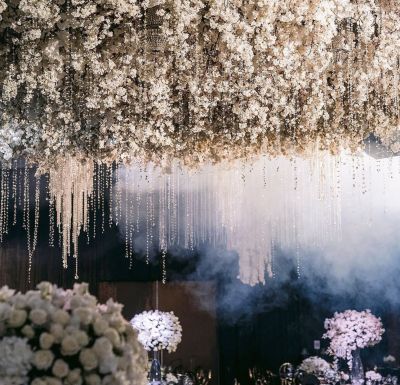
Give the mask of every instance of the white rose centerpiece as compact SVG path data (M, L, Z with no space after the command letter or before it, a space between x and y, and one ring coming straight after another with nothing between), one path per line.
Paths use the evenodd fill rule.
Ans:
M182 337L182 328L178 318L173 312L164 312L157 310L152 311L145 311L134 316L131 321L132 327L138 331L138 339L147 351L153 350L154 351L167 350L168 352L172 352L176 351L178 345L181 341Z
M143 385L146 381L147 354L138 341L137 334L123 317L121 313L122 306L110 300L104 305L98 304L96 298L89 294L87 284L75 284L73 290L65 290L44 281L37 286L37 290L31 290L24 294L14 292L6 287L0 288L0 376L2 385L44 385L48 384L61 385L99 384L116 385Z

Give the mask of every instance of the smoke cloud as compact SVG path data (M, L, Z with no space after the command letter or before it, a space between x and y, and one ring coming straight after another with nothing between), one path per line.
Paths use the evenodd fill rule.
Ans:
M400 305L400 286L397 282L400 271L400 164L396 158L377 160L364 155L357 157L343 155L339 158L324 156L308 160L261 160L250 166L239 166L232 170L208 168L202 172L191 174L176 169L167 177L156 171L146 178L136 170L120 178L120 187L123 193L132 194L132 202L137 202L138 197L150 213L152 229L152 250L156 250L161 244L168 244L169 252L173 252L172 241L180 241L179 245L190 250L195 249L199 256L196 271L188 278L197 279L217 279L224 282L220 302L225 313L239 315L254 311L258 298L268 295L270 307L286 306L288 285L299 285L311 301L320 301L322 297L333 311L345 306L359 308ZM149 236L145 229L148 217L138 215L142 230L132 235L132 242L136 250L146 253ZM125 234L131 220L121 215L121 233ZM241 283L237 276L245 277L254 287ZM152 201L148 201L148 191L153 193ZM265 274L265 284L255 284L263 279Z

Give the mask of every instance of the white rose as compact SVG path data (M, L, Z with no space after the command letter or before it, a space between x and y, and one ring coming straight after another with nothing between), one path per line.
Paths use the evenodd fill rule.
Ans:
M29 319L35 324L39 326L40 326L46 323L47 319L47 314L44 310L40 309L32 309L29 315Z
M55 340L55 342L60 343L62 340L64 336L64 329L62 325L60 324L55 323L50 326L50 333L54 336Z
M104 320L100 318L98 318L94 321L93 326L93 328L96 335L102 335L108 327L108 323Z
M80 352L79 359L80 361L86 371L89 371L94 369L98 366L98 362L97 357L93 350L91 349L84 349Z
M61 378L65 377L68 375L69 371L69 367L67 363L63 360L61 359L57 359L54 364L52 370L52 372L56 377Z
M81 385L83 381L81 373L81 370L77 368L78 369L71 370L68 374L67 378L64 381L65 384L70 385Z
M115 329L111 328L109 328L104 332L104 336L108 339L110 340L114 347L119 347L121 343L120 337L118 333Z
M11 313L10 314L8 322L9 326L13 328L18 328L22 326L26 321L27 317L27 312L24 310L13 309Z
M4 286L0 288L0 302L6 301L11 297L14 295L15 291L16 290L10 289L7 287L9 286Z
M11 306L7 303L0 302L0 321L4 321L8 319L11 313Z
M19 309L24 309L26 306L26 299L24 295L20 293L17 293L13 298L13 302L14 308Z
M118 332L124 332L126 328L126 323L125 319L121 316L117 316L119 317L113 317L110 321L110 326L114 327Z
M118 357L111 353L110 355L104 356L101 360L100 358L99 367L99 372L103 374L108 373L113 373L117 370L118 366Z
M92 322L93 318L93 311L89 308L80 307L73 310L73 317L76 319L78 319L80 323L84 325L88 325Z
M52 345L53 345L55 341L55 337L51 334L46 332L42 332L39 338L39 342L42 349L50 349Z
M60 379L53 377L46 377L46 384L49 385L62 385L62 381Z
M42 282L37 285L37 288L40 292L42 298L46 299L50 299L52 295L54 289L53 285L49 282Z
M70 316L68 312L62 309L57 309L52 315L52 320L56 323L63 325L67 325L70 320Z
M45 379L46 378L35 378L31 383L31 385L47 385L47 383Z
M97 356L97 357L102 358L111 354L112 354L112 345L109 340L104 337L99 337L95 342L93 346L93 350Z
M25 325L21 330L22 334L25 336L29 339L33 338L35 336L35 332L33 328L29 325Z
M62 340L61 345L61 350L63 355L72 355L76 354L80 350L80 346L77 341L75 337L66 335Z
M91 374L85 377L85 382L86 380L87 385L101 385L101 379L99 375L95 374Z
M84 347L88 345L89 343L89 338L86 332L82 330L79 330L74 333L74 337L75 337L78 343L81 347Z
M112 375L108 375L104 377L103 377L102 381L102 385L111 385L115 383L114 379Z
M33 364L37 369L42 370L46 370L51 367L52 364L54 359L54 354L49 350L38 350L38 351L34 353L33 362Z

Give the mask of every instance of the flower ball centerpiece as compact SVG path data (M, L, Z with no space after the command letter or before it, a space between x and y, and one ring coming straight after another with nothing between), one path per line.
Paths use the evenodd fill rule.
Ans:
M181 342L182 336L182 328L178 318L173 312L164 312L157 310L152 311L145 311L133 317L131 321L132 326L138 331L138 340L143 345L146 350L151 351L151 350L156 351L166 350L169 352L175 352L179 343Z
M178 345L181 341L182 337L182 328L178 318L173 312L164 312L157 310L150 311L145 311L134 316L131 321L132 327L138 331L138 339L145 349L153 352L154 357L150 368L149 379L151 383L161 383L161 369L159 361L159 352L163 350L170 352L176 351Z
M37 286L37 290L29 290L26 294L16 293L6 287L0 288L0 376L2 385L76 385L84 384L91 385L143 385L146 381L146 370L147 354L138 341L136 332L123 317L121 313L122 306L110 300L104 305L98 304L96 298L89 294L87 284L75 284L73 290L65 290L44 282Z
M330 344L327 352L337 358L341 358L346 360L352 373L353 383L355 378L362 378L361 382L364 380L362 364L359 353L360 349L373 346L380 342L383 334L385 330L381 321L381 319L372 314L370 310L361 311L349 310L339 313L335 313L333 317L325 320L325 325L326 332L322 337L330 340Z

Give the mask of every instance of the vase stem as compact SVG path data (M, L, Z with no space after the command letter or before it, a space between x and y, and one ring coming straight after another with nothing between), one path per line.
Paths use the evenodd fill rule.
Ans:
M360 353L360 349L357 349L353 351L352 355L352 359L351 376L352 385L362 385L364 382L364 371Z
M151 364L149 375L149 380L150 384L161 384L162 378L161 368L160 361L160 352L158 351L153 351L153 358Z

